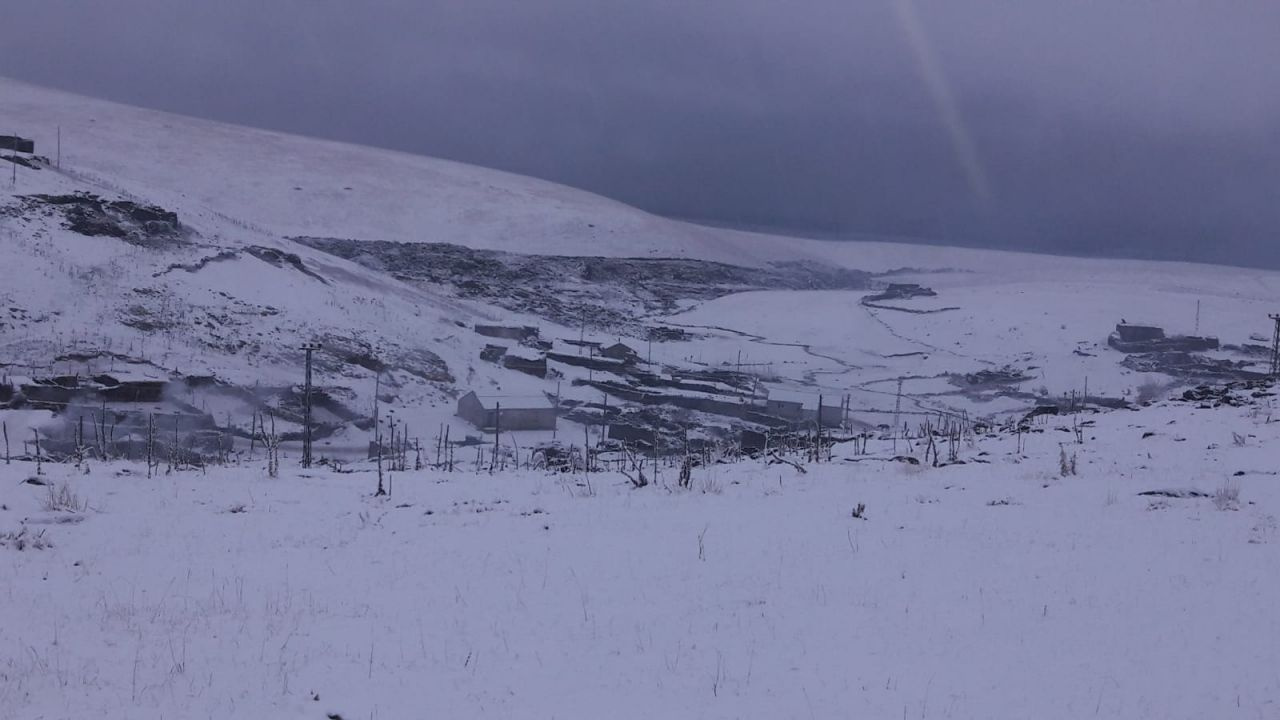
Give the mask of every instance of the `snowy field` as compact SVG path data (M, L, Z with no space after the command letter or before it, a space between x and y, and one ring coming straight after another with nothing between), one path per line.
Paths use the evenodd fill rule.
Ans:
M1095 421L1076 444L1070 418L1055 418L1023 436L980 436L960 448L962 463L937 468L889 461L896 448L874 439L866 456L839 445L834 459L801 473L789 465L748 462L694 469L692 490L675 489L675 468L664 468L655 485L635 490L618 474L575 475L396 472L390 498L374 498L373 470L304 472L289 458L279 479L257 464L146 477L142 464L45 465L43 479L79 496L76 509L47 509L49 488L20 482L36 473L29 462L0 466L0 533L13 533L0 549L0 704L5 718L677 718L1266 718L1280 714L1280 542L1275 454L1280 429L1264 407L1200 409L1182 403L1075 418ZM1209 497L1140 497L1142 491L1189 489ZM1062 449L1077 458L1077 475L1061 475ZM900 440L896 453L921 455Z

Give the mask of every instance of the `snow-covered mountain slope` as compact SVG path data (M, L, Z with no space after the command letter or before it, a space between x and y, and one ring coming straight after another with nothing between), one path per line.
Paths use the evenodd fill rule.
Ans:
M458 384L477 384L528 393L540 391L535 379L475 361L482 341L468 326L512 317L511 313L404 284L386 275L275 236L188 201L178 213L148 205L155 197L83 179L64 165L64 171L19 167L17 193L0 197L0 235L4 259L0 292L0 374L20 378L106 374L119 378L214 378L218 384L253 390L271 404L286 400L302 377L303 343L320 342L325 347L317 356L317 383L346 414L368 415L372 406L376 367L383 364L384 397L395 406L434 409L447 418ZM182 401L235 427L251 421L255 404L194 391Z
M120 364L142 374L208 376L243 387L289 388L301 379L301 344L320 340L317 383L349 409L370 412L376 363L388 363L386 401L418 428L455 422L454 399L468 390L511 395L551 394L578 404L623 398L639 386L654 394L654 378L552 362L552 376L539 379L478 358L490 340L472 332L474 324L536 325L560 355L589 352L560 342L571 337L606 343L628 338L668 388L676 372L745 371L761 381L748 393L849 399L853 419L875 426L902 412L961 411L980 416L1009 416L1040 400L1073 392L1132 399L1143 385L1198 381L1194 374L1161 375L1147 365L1123 366L1104 340L1119 321L1156 323L1175 333L1212 335L1237 346L1265 342L1280 295L1280 273L1189 264L1085 259L878 242L839 243L742 233L666 220L594 195L532 179L425 157L284 135L134 108L0 80L0 127L35 139L37 154L53 158L61 127L61 166L19 166L13 187L0 187L0 235L4 256L0 294L0 365L6 374L88 374ZM869 289L897 281L930 286L938 295L895 303L863 304ZM250 423L247 408L194 394L188 403ZM1215 359L1256 371L1261 358L1225 352ZM1017 383L991 383L982 373L1010 367L1021 375ZM707 385L737 403L744 389Z
M664 219L589 193L538 180L438 159L222 124L62 93L0 78L0 124L36 141L37 152L53 158L61 126L62 165L79 176L146 197L180 212L203 208L278 236L313 236L406 242L444 242L472 247L548 254L687 257L742 263L795 256L795 248L783 248L767 236L704 227Z

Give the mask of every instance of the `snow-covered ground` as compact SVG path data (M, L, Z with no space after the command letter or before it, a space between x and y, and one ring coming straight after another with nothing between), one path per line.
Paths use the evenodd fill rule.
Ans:
M1074 418L1093 422L1076 445L1069 418L1055 419L1022 436L977 437L958 451L965 464L934 467L891 462L891 442L873 440L865 457L839 445L835 459L800 473L788 465L751 462L694 468L692 490L675 489L676 468L663 468L655 485L635 490L617 473L578 475L412 471L394 474L390 498L374 498L373 470L302 472L288 459L281 477L271 480L260 463L146 477L144 467L121 464L45 465L43 479L72 490L83 505L77 510L44 510L48 488L19 482L36 474L30 462L0 467L0 534L25 531L26 547L0 546L0 705L14 718L271 717L321 718L488 717L530 718L669 717L1149 718L1272 717L1280 708L1280 637L1275 449L1280 433L1265 397L1261 407L1200 409L1184 403ZM1145 490L1205 491L1206 498L1139 496ZM1060 475L1062 450L1077 457L1077 475ZM897 454L922 454L899 440Z

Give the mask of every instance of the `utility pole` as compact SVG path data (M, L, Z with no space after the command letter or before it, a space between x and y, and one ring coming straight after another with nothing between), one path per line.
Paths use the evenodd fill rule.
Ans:
M59 124L57 127L56 159L56 168L60 169L61 145L61 129Z
M1195 328L1194 332L1198 337L1199 331L1201 308L1201 301L1197 299L1196 307L1195 322Z
M489 471L491 475L496 467L500 446L500 437L502 425L501 420L501 402L495 402L494 421L494 429L495 439L493 451L493 456Z
M306 343L301 348L305 353L305 376L304 409L303 448L302 465L305 469L311 467L312 461L312 357L313 351L321 349L321 345L317 343Z
M819 393L817 408L817 423L815 439L814 462L819 462L821 459L823 416L823 395Z
M17 160L18 146L18 137L16 133L14 133L12 143L13 156L10 158L13 164L12 171L11 185L16 187L16 181L18 158Z
M1273 336L1270 371L1272 377L1280 376L1280 314L1270 314L1269 316L1275 324Z
M903 381L900 377L897 381L897 387L894 416L894 430L893 437L897 438L897 434L900 428L900 414L902 394L902 387Z

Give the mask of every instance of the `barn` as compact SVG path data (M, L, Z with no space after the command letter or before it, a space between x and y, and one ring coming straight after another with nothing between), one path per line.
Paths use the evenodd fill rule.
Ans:
M476 324L473 331L481 336L517 341L533 341L539 337L539 331L537 327L527 326L505 326Z
M1157 326L1139 325L1131 325L1123 322L1116 325L1115 334L1121 342L1148 342L1162 340L1166 337L1163 329Z
M35 145L33 140L11 135L0 135L0 150L9 150L24 153L33 154L35 150Z
M457 415L483 430L506 431L530 431L555 430L557 417L556 407L545 395L527 396L510 396L480 395L473 391L462 396L458 401Z

